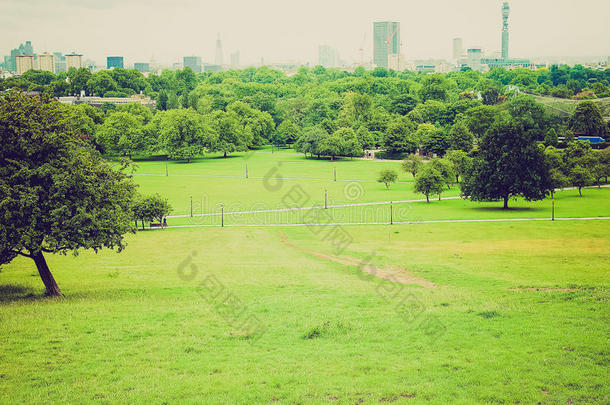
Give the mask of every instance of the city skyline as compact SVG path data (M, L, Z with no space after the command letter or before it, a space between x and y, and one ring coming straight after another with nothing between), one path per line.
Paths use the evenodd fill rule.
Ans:
M274 0L265 2L275 10L266 16L248 4L239 6L245 13L223 12L231 7L215 5L216 13L199 14L200 6L189 0L183 0L170 8L166 2L153 0L149 8L140 0L121 2L112 1L101 4L91 1L58 0L51 8L39 0L23 4L14 0L6 0L0 7L0 24L7 29L0 41L1 54L6 54L20 43L30 39L35 45L37 52L77 51L101 65L110 55L124 55L126 65L154 60L160 64L171 65L187 55L201 55L203 61L210 63L216 61L216 40L219 32L222 36L225 62L231 53L239 51L242 65L257 65L263 57L268 62L294 62L317 64L319 44L327 44L339 50L347 63L360 62L364 36L364 52L367 62L372 59L373 38L372 25L373 21L396 21L401 23L401 54L407 59L452 58L452 38L463 38L464 48L481 47L486 54L501 53L499 33L502 27L501 0L464 0L458 5L448 1L433 0L424 5L380 1L373 10L355 6L339 30L332 22L344 8L341 1L320 8L324 13L307 11L298 19L288 19L287 10ZM590 8L578 7L571 1L553 1L541 0L535 4L522 0L512 0L510 4L510 56L526 57L543 56L602 56L610 54L610 46L605 38L610 37L610 28L606 22L610 7L605 1L587 0L599 13L589 13ZM122 30L106 30L103 36L98 35L97 28L111 20L113 27L123 26ZM77 10L80 18L69 20L61 11L70 7ZM144 18L133 22L136 9ZM587 22L577 16L586 12ZM147 35L136 34L147 29ZM193 21L196 14L202 21ZM234 22L228 26L229 16Z

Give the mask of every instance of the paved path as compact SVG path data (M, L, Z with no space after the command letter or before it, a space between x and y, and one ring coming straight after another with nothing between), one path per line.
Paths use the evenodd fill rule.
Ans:
M394 225L409 224L449 223L489 222L516 222L539 221L552 221L551 218L507 218L503 219L477 219L445 220L400 221L398 222L393 222ZM361 225L391 225L387 222L369 222L367 223L323 223L307 224L303 223L293 224L225 224L224 227L289 227L312 226L338 226ZM605 220L610 220L610 217L566 217L564 218L555 218L555 221L582 221ZM189 225L182 225L168 226L165 228L185 228L208 227L221 227L221 225L205 224L191 224ZM148 229L161 229L159 228L145 228Z
M413 200L406 200L388 201L376 202L356 203L348 204L328 205L327 208L339 208L352 207L365 206L384 205L404 203L426 202L426 199L415 199ZM281 212L294 211L318 209L323 209L323 206L310 206L306 207L282 208L278 209L262 210L243 211L225 212L224 215L253 214L262 213ZM189 215L190 214L167 216L168 219L173 218L203 217L208 216L220 216L221 212L217 212L213 213L205 213ZM444 197L442 200L462 199L458 196L453 197ZM431 199L436 201L439 199Z
M333 208L358 207L363 206L388 205L391 203L397 204L406 203L411 203L426 202L426 199L414 199L410 200L404 200L388 201L374 202L356 203L329 205L326 207ZM324 206L309 206L307 207L281 208L275 209L242 211L224 212L224 215L234 215L249 214L264 213L281 212L320 209ZM203 217L214 216L220 216L221 212L216 212L212 213L194 213L192 216L188 214L166 216L168 219L173 218ZM453 196L451 197L444 197L440 200L451 200L460 199L463 197L457 196ZM566 187L568 188L558 189L555 191L570 190L577 189L574 187ZM600 186L606 188L610 187L610 184ZM437 201L437 198L431 198L431 200ZM598 188L596 186L587 188Z

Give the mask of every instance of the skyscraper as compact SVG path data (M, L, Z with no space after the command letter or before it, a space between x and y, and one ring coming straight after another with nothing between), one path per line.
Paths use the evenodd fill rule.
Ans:
M374 64L378 67L382 67L387 69L390 65L390 60L400 60L400 22L389 22L373 22L374 53L373 58Z
M66 61L66 70L68 70L71 68L79 69L83 67L82 60L82 55L73 53L65 55Z
M502 11L503 24L502 33L502 48L501 55L503 59L507 59L509 56L509 29L508 20L510 13L510 9L509 4L506 0L503 4Z
M201 73L202 69L202 62L201 57L197 56L187 56L183 57L183 66L185 67L189 67L193 72L197 73Z
M461 58L463 54L463 43L462 38L454 38L453 41L453 59L457 61L457 60Z
M4 57L4 62L3 67L7 70L13 72L17 72L17 67L16 56L21 55L34 55L33 47L31 41L26 41L25 44L20 44L19 47L15 48L10 51L10 54Z
M116 68L123 68L124 66L124 60L122 56L111 56L107 57L107 69Z
M15 59L16 61L16 69L17 75L21 75L27 71L30 70L34 69L34 56L32 55L16 55Z
M134 63L134 69L141 73L149 73L150 71L150 65L151 64L143 62L145 63Z
M223 65L223 56L222 43L220 35L220 33L218 33L218 35L216 43L216 47L215 64L220 66Z
M230 57L231 63L231 67L236 68L238 68L240 65L240 51L235 51L237 52L231 53Z
M54 56L55 55L46 53L44 54L38 54L37 57L38 65L38 69L42 71L46 71L50 72L55 73L55 63Z
M320 45L318 51L318 64L326 68L336 67L338 63L337 51L330 46L326 45Z

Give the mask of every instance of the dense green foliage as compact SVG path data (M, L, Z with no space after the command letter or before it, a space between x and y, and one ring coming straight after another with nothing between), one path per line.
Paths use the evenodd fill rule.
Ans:
M266 67L196 74L187 68L175 71L168 70L146 76L134 70L116 69L94 73L82 69L56 74L31 70L21 77L0 80L0 89L16 87L26 90L44 92L52 96L86 93L107 96L127 96L142 92L157 101L157 113L167 110L188 109L203 117L199 122L209 141L197 144L187 154L165 149L167 144L160 140L160 126L146 126L154 118L140 107L119 107L116 111L139 116L145 128L136 128L121 136L111 136L113 124L101 129L99 119L92 124L81 119L84 133L92 137L98 129L102 134L94 137L100 150L116 154L145 153L165 153L177 158L188 158L206 151L221 151L227 154L272 143L279 147L293 145L302 152L320 157L358 156L355 150L378 148L386 151L386 156L400 156L420 150L441 156L451 149L469 152L505 110L538 140L557 147L559 137L569 136L572 132L604 136L609 131L595 104L584 99L610 96L610 69L603 71L577 67L558 66L534 71L526 69L503 70L497 68L485 73L468 70L444 75L423 73L357 69L352 73L335 69L302 68L292 76ZM569 120L555 116L524 93L572 97L585 100ZM111 105L106 105L106 118L110 118Z
M132 216L131 205L134 189L133 182L120 170L115 170L88 144L78 136L66 107L58 103L40 100L16 92L12 92L0 99L0 216L2 223L0 230L0 264L8 263L18 255L34 259L49 295L62 295L47 266L42 252L55 253L77 252L82 249L116 248L120 251L124 246L123 235L132 230L131 223Z

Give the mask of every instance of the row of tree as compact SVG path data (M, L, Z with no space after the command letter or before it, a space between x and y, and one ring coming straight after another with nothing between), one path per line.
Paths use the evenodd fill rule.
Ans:
M583 141L572 142L564 149L559 149L552 146L545 147L534 142L518 125L509 120L495 123L485 137L478 150L470 154L457 150L450 151L442 158L433 158L426 165L420 155L410 155L402 161L402 169L415 177L414 191L425 195L428 202L431 195L439 195L439 200L445 187L450 188L453 182L460 183L462 195L476 201L488 201L503 200L504 208L508 208L509 198L520 196L529 201L542 199L549 195L553 195L555 189L571 186L576 187L582 197L582 188L596 184L600 186L604 179L606 183L610 174L610 148L599 151L591 149L589 142ZM380 173L378 181L388 186L399 178L397 173L391 170L385 170Z
M527 123L540 142L556 146L560 138L571 138L575 134L607 137L608 128L598 104L591 101L581 102L570 120L549 114L545 108L530 98L519 94L520 90L535 92L535 86L566 86L570 80L580 82L582 89L600 87L597 92L602 95L610 83L610 69L604 71L562 66L534 71L494 69L485 74L469 70L444 74L434 74L356 69L353 73L319 67L311 69L302 68L293 77L266 67L211 73L195 74L189 68L146 76L133 70L117 69L92 73L85 69L73 69L55 75L49 72L29 71L21 77L0 80L0 89L13 87L41 91L53 96L84 92L99 95L127 95L142 92L157 99L157 109L149 114L134 107L116 107L106 104L101 115L85 108L75 108L73 115L81 122L80 132L97 144L100 150L116 154L164 153L188 159L204 151L232 152L271 143L277 146L295 145L300 138L325 133L332 138L319 156L351 156L350 145L339 145L340 137L331 137L340 129L349 128L355 133L361 148L379 148L394 156L420 150L441 155L452 148L469 151L479 142L495 117L507 111ZM177 128L171 122L188 115L189 128ZM193 139L194 146L184 145L184 139ZM141 118L124 115L113 115L118 112L130 113ZM305 152L316 156L319 147ZM298 145L312 143L304 138ZM199 113L201 119L190 112ZM109 123L100 129L108 118Z

